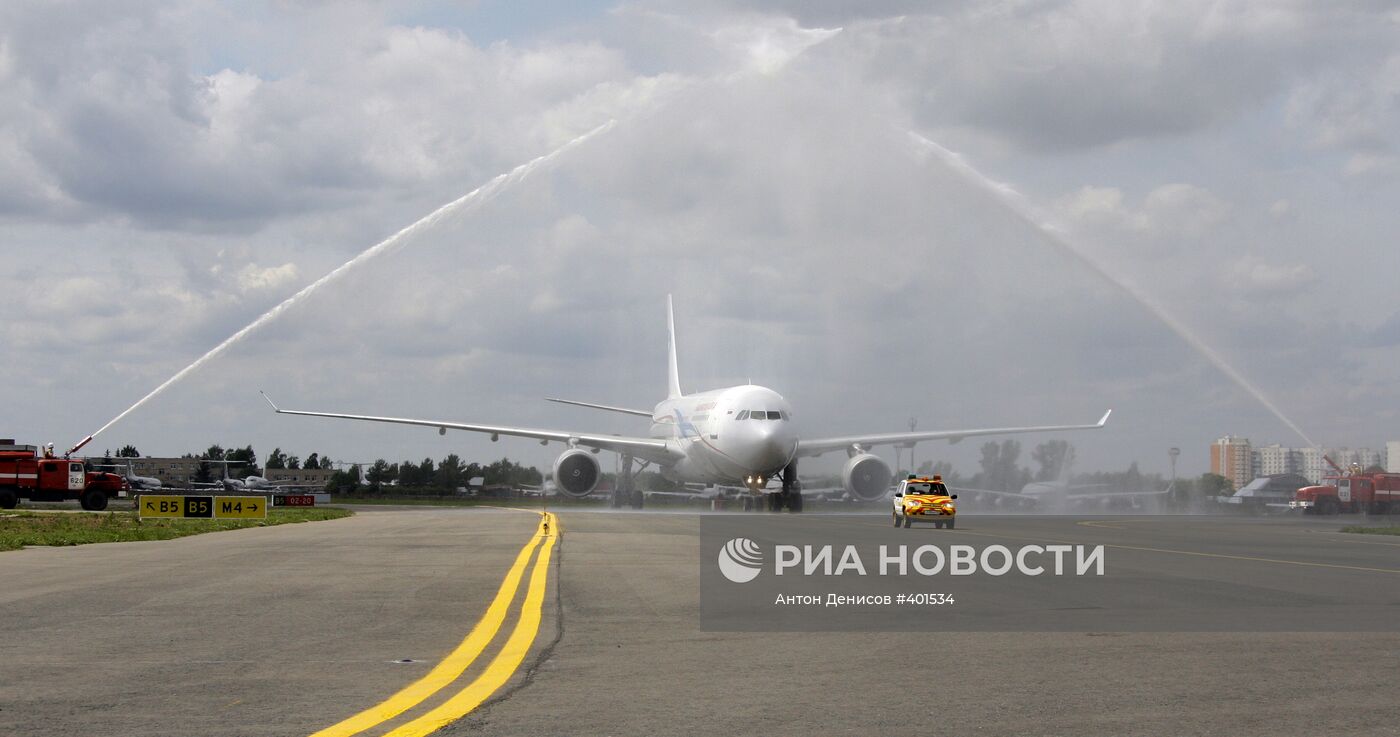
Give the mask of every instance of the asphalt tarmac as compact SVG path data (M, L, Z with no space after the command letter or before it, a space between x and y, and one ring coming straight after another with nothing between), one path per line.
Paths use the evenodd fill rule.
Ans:
M711 632L699 622L699 514L565 511L549 571L542 620L522 664L492 699L439 734L570 735L742 734L1292 735L1400 733L1391 691L1400 651L1400 624L1380 632L1332 631L1312 619L1336 617L1353 598L1371 630L1390 606L1400 621L1400 538L1340 534L1344 520L1169 517L961 519L956 530L874 530L889 519L872 515L869 534L1011 544L1059 539L1109 546L1110 561L1168 589L1201 580L1201 596L1237 606L1265 599L1290 608L1306 632L1171 632L1171 613L1141 607L1125 613L1153 631L985 632ZM0 735L308 735L382 701L438 664L480 620L539 521L535 514L481 509L365 509L351 519L220 533L167 541L0 552ZM379 734L414 717L412 710L363 734ZM456 689L483 670L478 662L442 693Z
M308 735L374 705L423 674L461 641L489 604L520 549L539 524L535 513L480 509L368 510L346 519L215 533L165 541L36 548L0 553L0 735Z

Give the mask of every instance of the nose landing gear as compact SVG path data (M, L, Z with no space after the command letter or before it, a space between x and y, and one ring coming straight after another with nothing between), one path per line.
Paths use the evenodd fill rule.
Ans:
M794 460L785 467L781 475L782 481L782 490L776 493L768 495L770 511L779 512L785 509L792 513L801 513L803 505L803 500L800 483L797 477L796 461Z

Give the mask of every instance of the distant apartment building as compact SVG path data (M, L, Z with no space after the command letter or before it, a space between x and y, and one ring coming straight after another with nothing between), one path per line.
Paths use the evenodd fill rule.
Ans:
M1350 449L1342 448L1336 450L1336 455L1332 456L1335 461L1344 468L1349 468L1353 466L1359 466L1363 470L1378 467L1383 468L1386 460L1384 451L1370 448L1364 448Z
M1386 460L1385 467L1387 472L1394 473L1400 473L1400 440L1387 441L1386 448Z
M1254 478L1253 456L1249 439L1227 435L1216 440L1210 448L1211 473L1222 476L1231 481L1235 489L1241 489Z
M1305 462L1301 449L1284 447L1277 444L1254 449L1252 467L1255 476L1271 476L1283 474L1303 474Z
M1311 483L1320 483L1328 477L1335 477L1338 473L1332 464L1348 471L1358 465L1362 470L1378 467L1388 468L1387 463L1391 461L1400 461L1400 442L1388 444L1386 451L1368 448L1317 448L1309 447L1289 448L1278 444L1251 449L1251 466L1254 476L1271 476L1288 473L1295 473L1303 476ZM1212 455L1212 468L1214 472L1216 456ZM1397 445L1393 451L1389 445Z
M1334 475L1335 471L1331 467L1323 458L1328 452L1323 449L1310 447L1296 449L1303 460L1300 472L1311 483L1318 484L1325 475Z

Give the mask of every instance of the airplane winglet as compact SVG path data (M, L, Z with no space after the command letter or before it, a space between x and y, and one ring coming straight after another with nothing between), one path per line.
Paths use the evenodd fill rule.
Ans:
M266 393L260 390L260 393L267 402L277 413L281 413L281 411L270 398Z
M1105 413L1100 420L1095 425L1100 428L1105 426L1112 412L1112 409L1108 409Z

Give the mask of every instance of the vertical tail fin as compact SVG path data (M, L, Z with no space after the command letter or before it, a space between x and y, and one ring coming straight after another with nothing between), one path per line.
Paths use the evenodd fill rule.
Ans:
M673 399L681 397L682 393L679 383L675 332L672 300L672 296L667 294L667 323L669 342L668 385L668 398Z

